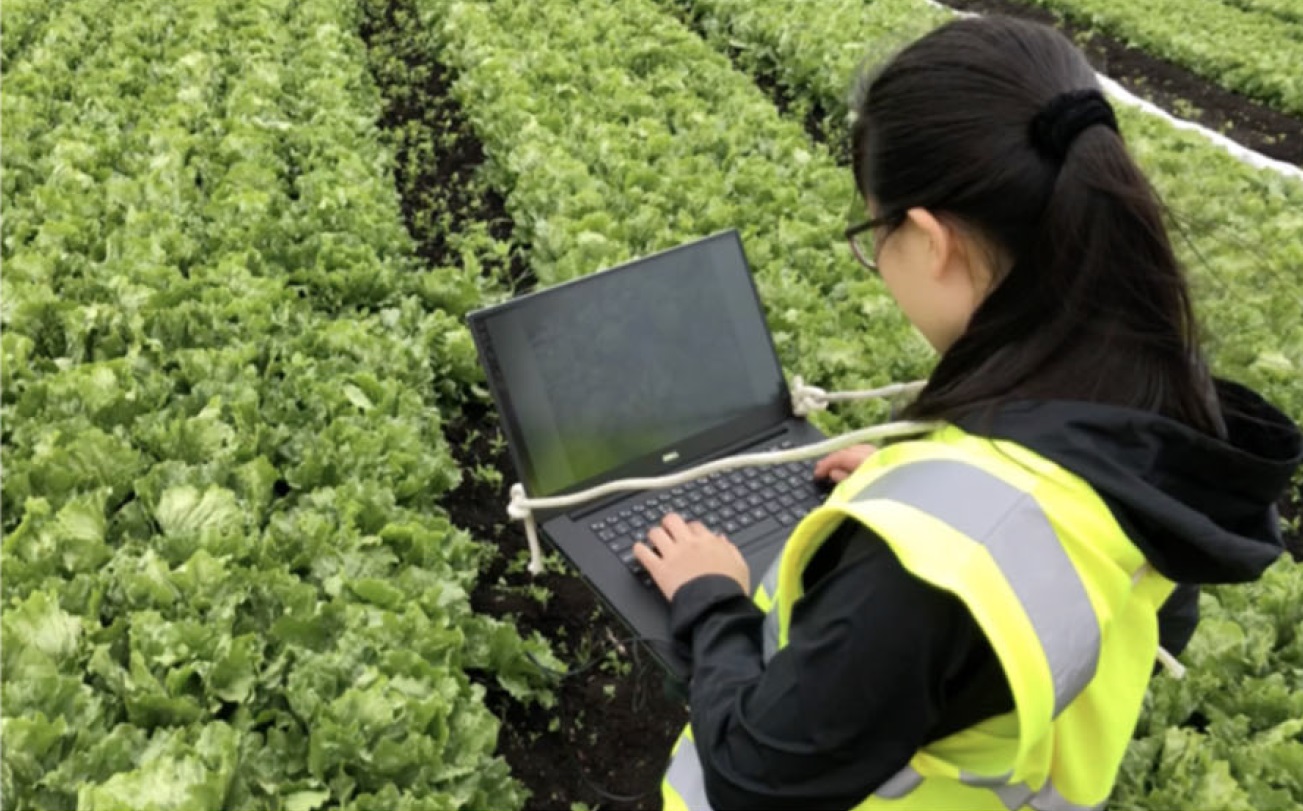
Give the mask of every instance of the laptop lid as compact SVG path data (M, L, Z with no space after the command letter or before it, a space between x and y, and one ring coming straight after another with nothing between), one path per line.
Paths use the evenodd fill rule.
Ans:
M541 497L578 491L617 478L660 475L751 436L791 417L790 397L737 231L730 230L468 314L468 321L501 418L516 469L530 496Z

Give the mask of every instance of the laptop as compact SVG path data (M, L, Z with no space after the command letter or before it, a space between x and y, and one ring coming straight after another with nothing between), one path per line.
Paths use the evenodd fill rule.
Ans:
M617 479L665 475L723 457L800 446L826 439L818 429L796 416L737 230L730 230L470 313L467 319L501 419L514 467L529 497L563 496ZM736 543L749 565L753 587L761 580L799 519L824 500L825 490L813 480L814 459L801 462L728 471L668 489L619 492L574 507L536 512L539 533L553 544L674 679L686 683L690 668L670 636L668 603L633 556L632 547L670 511L700 522Z

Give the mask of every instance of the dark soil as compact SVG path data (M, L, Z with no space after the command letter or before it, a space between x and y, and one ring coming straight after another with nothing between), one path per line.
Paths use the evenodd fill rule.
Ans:
M628 632L596 599L589 587L578 577L547 572L536 577L522 571L508 572L509 564L528 549L522 526L505 518L513 467L502 445L496 412L484 405L472 404L445 431L463 471L481 463L504 473L501 487L468 477L444 502L455 524L496 545L499 550L472 596L472 607L479 613L513 618L523 635L537 631L554 644L574 675L564 678L555 689L560 705L553 709L521 705L499 690L491 689L488 706L504 723L498 747L517 777L534 793L528 808L568 809L573 801L614 809L660 808L659 787L672 745L688 718L685 704L669 694L660 668L640 646L627 640ZM540 585L551 593L545 605L520 590L527 585Z
M749 66L744 62L743 49L725 44L723 51L737 70L751 76L756 85L768 95L781 116L801 121L808 138L827 147L840 165L848 165L850 159L842 138L837 135L831 114L818 100L799 96L789 87L781 83L775 76L776 66L769 64ZM691 0L674 0L668 7L685 25L703 38L707 37L703 16L693 6ZM712 43L715 48L720 43Z
M522 526L508 520L505 511L513 475L492 406L472 399L444 429L464 480L443 502L454 524L497 549L470 600L475 611L514 622L524 637L537 632L549 641L572 675L560 678L554 689L558 704L552 709L518 703L485 674L471 676L487 688L487 707L503 722L497 750L530 793L529 809L568 809L577 801L605 809L660 808L659 786L672 744L687 721L686 704L667 693L660 667L634 643L578 576L548 573L535 577L509 568L527 546ZM408 0L364 0L360 33L369 50L373 77L387 102L380 123L391 139L396 156L396 180L405 221L429 269L458 263L446 238L477 222L489 223L492 236L518 245L501 196L477 178L486 155L457 102L447 93L454 77L437 59L438 51L413 25L417 18ZM506 268L485 267L485 274L520 292L537 284L520 251L513 251ZM502 486L477 479L468 472L482 466L503 473ZM527 591L539 585L549 594L545 605Z
M469 223L486 223L491 237L511 242L513 225L500 194L479 179L479 171L485 160L483 146L473 133L460 106L448 93L452 80L449 70L435 58L437 52L427 39L413 30L418 18L410 0L363 0L359 34L368 47L372 77L383 93L385 104L380 123L395 153L395 173L402 214L422 260L431 270L460 263L459 257L450 251L449 236L461 233ZM494 267L494 259L482 256L484 276L501 278L514 289L533 287L536 282L520 250L511 252L504 267Z
M1303 121L1224 89L1180 66L1148 54L1047 10L1024 5L1014 0L939 0L954 9L985 14L1003 14L1053 25L1073 39L1083 50L1095 69L1117 81L1133 93L1182 118L1194 121L1268 157L1303 167Z

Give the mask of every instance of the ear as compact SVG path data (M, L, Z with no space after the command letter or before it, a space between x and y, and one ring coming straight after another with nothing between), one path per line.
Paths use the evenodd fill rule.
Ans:
M929 277L940 280L956 259L961 259L962 248L956 234L949 226L926 209L917 207L907 210L907 221L926 239L926 272Z

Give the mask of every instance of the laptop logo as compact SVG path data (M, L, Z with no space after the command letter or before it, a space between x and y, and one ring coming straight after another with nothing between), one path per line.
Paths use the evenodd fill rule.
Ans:
M662 457L664 463L670 463L676 461L679 457L679 451L671 451Z

